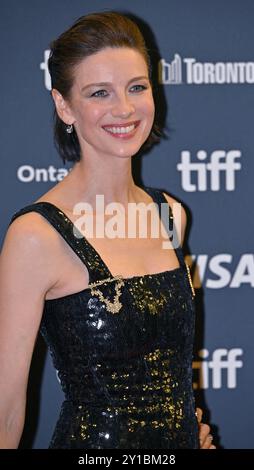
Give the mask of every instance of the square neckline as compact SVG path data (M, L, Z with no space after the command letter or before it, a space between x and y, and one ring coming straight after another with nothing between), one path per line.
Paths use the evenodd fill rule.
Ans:
M173 271L179 269L182 265L181 260L178 254L178 249L173 248L179 265L171 269L168 269L154 273L146 273L141 275L135 274L133 276L125 277L120 274L113 274L99 252L96 249L90 242L75 225L75 224L66 214L62 209L58 207L53 203L46 201L40 201L34 204L45 204L53 206L58 212L60 212L79 236L79 238L83 240L85 244L87 244L97 259L99 260L107 274L108 277L113 278L121 277L121 279L126 280L134 278L138 278L151 275L162 274L172 270ZM151 198L150 204L152 202L158 205L158 203L156 200L146 189L151 189L146 187L139 187L143 192ZM164 223L159 212L159 220L163 225L166 233L168 233ZM171 207L168 202L163 193L163 191L161 191L162 196L165 200L169 207L171 212ZM170 242L169 235L166 240ZM89 268L85 265L87 268L89 273Z
M141 275L136 275L129 277L123 277L119 275L117 276L112 277L112 281L118 282L116 281L120 279L126 283L137 280L139 280L147 278L154 278L158 277L161 278L174 275L177 275L184 271L182 266L181 263L178 267L150 274L148 273ZM80 295L88 293L91 289L92 288L88 285L87 287L79 291L64 295L63 296L50 299L44 299L44 302L55 302L67 299L71 297L80 296Z

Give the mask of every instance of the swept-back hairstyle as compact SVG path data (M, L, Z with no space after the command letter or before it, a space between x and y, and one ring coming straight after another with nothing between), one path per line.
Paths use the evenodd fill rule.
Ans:
M66 100L69 98L75 75L75 68L83 59L96 53L107 47L119 48L124 47L128 47L136 50L141 53L147 65L150 79L151 81L151 65L148 51L146 47L144 38L136 24L127 16L114 12L104 12L102 13L95 13L81 17L66 31L50 44L51 51L48 62L48 66L51 78L52 87L58 90ZM59 117L55 108L54 113L54 137L56 146L60 155L64 161L71 161L76 162L80 160L80 146L77 135L74 128L72 133L66 133L66 125ZM142 149L148 147L159 140L160 132L159 127L154 123L150 135L142 147Z

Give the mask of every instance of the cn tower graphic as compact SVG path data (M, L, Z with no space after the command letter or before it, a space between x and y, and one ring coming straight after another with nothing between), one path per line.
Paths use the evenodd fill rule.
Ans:
M159 83L164 84L181 84L182 82L182 60L179 54L175 54L173 59L171 63L168 63L163 59L160 60L158 65L159 69Z

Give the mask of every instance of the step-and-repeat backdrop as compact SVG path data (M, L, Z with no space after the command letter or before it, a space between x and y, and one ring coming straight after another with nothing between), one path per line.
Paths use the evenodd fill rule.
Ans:
M136 1L114 0L72 0L46 0L42 2L11 0L2 0L0 8L1 88L1 178L1 241L11 216L16 210L33 201L64 177L68 170L62 163L53 145L52 119L52 105L47 62L49 43L80 16L93 11L115 9L129 12L137 17L151 43L154 54L154 75L157 82L161 118L167 130L167 137L142 158L142 165L135 161L136 180L149 186L165 189L185 204L189 217L188 237L186 255L192 263L197 305L197 335L193 365L194 386L198 402L204 409L217 441L224 448L254 448L253 405L254 371L253 362L254 344L253 294L254 280L253 230L253 190L254 168L253 148L254 122L254 2L250 0L142 0ZM47 448L63 398L57 377L43 343L39 337L33 360L28 395L28 416L22 443L24 447Z

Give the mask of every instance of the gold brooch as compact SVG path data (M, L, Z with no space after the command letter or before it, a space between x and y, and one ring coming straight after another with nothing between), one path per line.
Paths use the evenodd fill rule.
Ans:
M91 288L91 294L92 296L96 296L98 297L100 301L104 303L108 312L113 313L113 314L118 313L122 306L122 304L119 300L120 297L122 293L121 288L124 284L124 282L121 276L116 276L112 278L108 278L89 284L88 287ZM107 298L106 299L100 289L96 288L99 286L106 283L113 282L116 281L115 288L115 294L114 298L112 302Z

